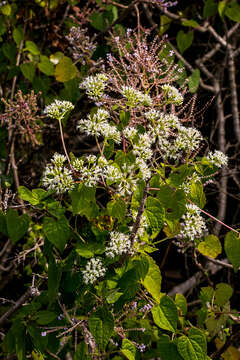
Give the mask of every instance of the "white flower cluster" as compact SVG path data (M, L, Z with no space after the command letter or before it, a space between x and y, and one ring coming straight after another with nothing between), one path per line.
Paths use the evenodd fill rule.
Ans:
M127 98L127 105L131 107L135 107L141 105L150 106L152 105L152 101L151 97L147 94L144 94L138 90L135 89L135 88L127 86L122 86L121 92L123 96Z
M150 127L154 130L156 136L160 136L169 132L170 128L174 129L178 129L180 127L180 123L177 117L173 114L167 114L163 112L156 110L153 109L146 113L145 112L145 116L154 126L154 128Z
M104 91L106 87L106 82L108 79L106 75L102 73L99 73L94 76L89 76L83 80L79 87L85 89L87 94L88 95L90 99L97 101L101 100L104 94Z
M45 107L44 112L46 114L53 119L62 120L66 114L74 108L74 106L71 102L67 101L65 101L55 100L54 102L49 105Z
M42 182L44 187L45 187L49 190L55 190L58 194L61 193L71 190L74 188L74 180L72 176L72 172L66 167L65 168L64 163L67 160L65 156L55 153L52 159L51 158L51 163L47 165L43 174Z
M132 142L133 142L133 141L137 134L137 132L136 128L130 127L126 127L123 131L124 136Z
M84 182L84 184L88 187L93 187L97 185L101 180L102 169L101 167L97 165L97 157L93 155L90 155L86 157L85 161L82 159L75 159L72 164L73 168L79 173L78 176L79 180Z
M181 224L182 227L178 236L179 238L188 239L192 241L196 239L200 238L206 234L207 230L206 225L204 219L200 214L200 210L196 205L192 204L188 204L187 206L187 210L186 214L182 217L183 222Z
M179 151L183 150L187 152L196 151L199 147L200 143L203 139L201 134L197 129L193 128L188 128L181 126L179 129L178 136L174 143L174 145L176 149L176 151Z
M166 98L167 101L173 104L180 105L183 103L183 97L181 93L175 87L168 84L164 84L162 87L163 92L164 91Z
M188 195L189 195L191 189L191 185L194 181L194 183L199 182L201 182L201 179L199 175L198 175L195 171L192 175L187 177L179 188L183 190L187 196Z
M125 235L125 234L114 231L110 232L110 240L109 244L106 248L106 256L112 258L116 257L114 256L130 253L132 253L132 249L131 242L129 238L129 235Z
M151 159L153 153L151 149L151 147L153 140L147 133L143 133L145 134L140 134L138 137L138 141L133 144L133 152L135 156L145 161Z
M98 258L91 258L88 262L85 269L86 270L82 270L84 284L91 284L95 283L97 279L104 276L106 272L106 270L103 265L101 260Z
M77 127L80 131L85 133L89 136L102 136L106 139L110 139L117 143L121 143L121 135L119 131L117 130L116 126L112 125L109 124L108 120L110 116L109 112L101 108L99 108L96 113L89 115L88 115L87 119L82 119L78 122L78 126Z
M213 152L209 152L208 156L207 154L207 159L213 164L219 168L223 167L221 166L226 166L228 163L228 158L223 152L216 150Z

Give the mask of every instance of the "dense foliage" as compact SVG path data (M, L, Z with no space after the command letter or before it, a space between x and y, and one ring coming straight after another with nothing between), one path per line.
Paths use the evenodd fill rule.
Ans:
M235 60L240 53L238 48L239 36L234 34L240 23L240 7L236 1L220 1L208 0L200 4L186 5L163 1L89 1L84 4L78 1L1 1L0 30L1 101L0 156L1 206L0 210L1 256L0 312L1 358L6 359L130 359L192 360L223 359L239 359L239 310L237 302L237 274L240 264L240 239L236 224L223 222L239 214L230 208L227 215L228 175L238 184L236 154L240 136ZM191 271L181 284L176 282L171 288L166 284L164 269L166 262L174 262L179 258L185 258L185 267ZM218 42L215 49L202 49L194 67L192 54L185 55L189 48L204 43L202 39L193 40L197 32L211 34ZM228 64L230 88L226 90L226 78L211 64L204 63L215 56L222 45L227 55L219 58ZM200 131L198 116L206 117L206 111L217 116L218 133L216 137L214 124L210 122ZM227 132L225 125L227 111L232 114L233 132ZM216 188L219 188L219 207L215 210ZM214 94L217 107L212 109L210 93ZM231 97L223 104L224 93ZM201 101L196 102L198 89Z

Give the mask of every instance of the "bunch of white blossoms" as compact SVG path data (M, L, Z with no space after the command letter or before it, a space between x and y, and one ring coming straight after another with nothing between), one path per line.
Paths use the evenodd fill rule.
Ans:
M208 153L207 158L211 163L219 168L223 167L221 166L226 166L228 163L228 158L223 152L216 150L213 152L209 152L209 155Z
M47 165L43 174L42 180L43 186L47 188L49 190L53 190L57 192L58 194L61 193L72 190L73 189L75 184L73 179L71 170L64 166L64 164L67 160L65 156L55 153L52 159L51 158L51 163Z
M85 158L85 162L83 159L75 159L72 164L73 168L78 172L78 179L82 181L85 185L89 187L93 187L95 186L101 181L102 169L101 167L97 165L97 157L93 155L90 155Z
M108 79L106 75L102 73L99 73L94 76L89 76L85 78L79 86L81 88L85 89L87 94L91 100L97 101L101 100L104 94L105 86L106 88L106 83Z
M106 270L102 262L99 258L91 258L88 262L85 268L85 270L82 270L84 284L91 284L95 283L97 279L104 276L106 272Z
M133 250L132 249L131 242L129 236L119 232L113 231L114 232L110 232L110 240L109 244L106 248L106 256L111 258L115 258L113 257L124 254L131 254Z
M88 119L81 119L78 123L77 129L78 129L82 132L86 133L89 136L100 136L104 137L104 139L112 140L117 143L121 143L121 135L116 126L114 125L110 125L108 121L110 117L110 116L109 112L104 109L100 108L99 108L96 113L90 115L90 113L87 118Z
M44 112L46 114L51 118L59 120L59 121L63 119L67 113L71 111L74 107L74 106L71 102L67 101L65 101L55 100L54 102L49 105L45 107Z
M187 239L193 241L202 237L207 233L207 230L204 218L200 215L200 209L194 204L189 204L185 207L187 207L187 212L182 217L181 229L179 234L178 237L183 239Z
M181 93L175 87L168 84L165 84L161 87L164 92L165 96L167 102L172 103L170 104L181 105L183 102L183 97Z
M127 105L130 107L135 107L141 105L147 106L151 106L152 105L152 101L151 97L147 94L144 94L140 91L135 89L135 88L127 86L122 86L121 90L121 94L127 99Z

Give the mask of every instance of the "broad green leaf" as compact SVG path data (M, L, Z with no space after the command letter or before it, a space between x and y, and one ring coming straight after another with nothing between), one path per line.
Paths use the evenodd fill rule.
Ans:
M160 18L160 23L159 34L160 36L164 34L168 29L170 25L170 24L172 21L170 18L165 15L161 15Z
M48 296L50 304L54 302L58 294L60 283L62 275L62 270L61 263L56 263L54 256L53 256L51 252L49 257L48 272Z
M37 315L36 322L41 325L46 325L50 323L56 319L57 318L57 314L51 311L45 310L41 310L43 311L38 311Z
M81 183L77 190L72 191L70 195L72 200L72 204L73 214L75 215L79 214L77 215L85 216L90 219L96 217L98 214L98 208L96 204L95 195L96 189L92 187L92 188L88 187Z
M199 243L198 246L198 248L199 252L205 256L208 256L212 258L216 258L220 253L221 255L222 249L221 243L219 240L215 235L210 235L206 237L204 241Z
M178 311L176 306L173 300L169 297L165 295L161 297L159 305L155 305L151 310L155 324L159 326L162 329L170 331L174 333L176 332L177 328L178 315Z
M1 233L6 236L8 236L7 225L6 219L6 215L1 211L0 212L0 233Z
M27 328L27 330L31 337L34 347L41 352L45 352L44 351L47 346L48 341L48 337L46 336L41 336L41 329L38 328L33 325L28 325Z
M16 27L18 28L14 28L13 33L13 38L18 47L20 46L20 44L23 39L23 29L20 27Z
M190 197L193 202L198 206L201 208L202 208L205 206L206 202L206 198L203 190L203 186L201 182L197 181L199 182L192 181L191 183L190 192Z
M75 78L77 74L77 67L73 64L71 59L68 57L64 56L56 66L55 71L55 77L57 81L62 82L66 82L71 80Z
M52 63L47 56L41 55L40 58L40 63L38 63L38 67L41 72L49 76L54 75L55 72L54 67Z
M204 351L196 341L192 340L186 336L184 335L179 338L178 337L178 341L177 345L178 351L183 358L185 360L205 360L206 355Z
M215 14L217 10L217 6L218 6L216 2L213 0L206 0L205 5L204 3L203 14L203 18L206 19L206 18L211 16Z
M0 8L3 15L10 16L12 11L11 5L10 4L6 4L2 6L0 7L2 8Z
M28 63L24 63L20 65L20 69L25 78L32 82L35 74L35 69L36 71L34 64L31 62L26 62Z
M32 359L35 360L44 360L44 359L43 355L39 352L32 351L32 355L31 353L32 357Z
M166 219L171 221L178 220L179 220L186 211L186 196L183 190L178 190L174 191L167 185L165 185L160 187L159 191L157 193L157 197L162 204L165 209L165 213Z
M132 342L131 341L127 339L123 339L122 344L121 352L127 357L127 359L131 360L135 360L136 349Z
M71 233L68 221L65 216L63 216L57 219L45 216L43 220L43 231L48 240L62 253Z
M233 266L235 272L237 272L239 267L240 267L240 235L235 232L231 231L229 232L228 232L225 238L224 247L226 254L229 260Z
M237 22L240 22L240 5L236 2L231 2L227 4L225 11L225 15L230 19Z
M161 294L161 279L162 281L161 273L159 268L153 259L149 256L147 256L148 262L149 262L149 266L148 271L144 279L142 282L143 285L146 289L153 297L158 303L160 302Z
M23 186L19 186L18 191L18 193L21 199L27 201L31 204L33 205L37 205L39 203L39 199L34 197L31 191L25 187Z
M163 336L160 336L157 342L158 350L158 352L161 358L161 360L183 360L183 359L178 352L177 347L177 346L174 342L170 340L169 336L165 335L161 335Z
M5 56L10 60L11 64L15 65L16 61L16 58L17 50L16 46L14 42L7 42L2 45L2 50Z
M192 19L190 20L186 20L182 21L182 25L185 26L196 28L200 25L194 20Z
M232 287L229 285L225 283L220 283L216 285L215 298L215 303L220 306L224 306L229 300L231 297L233 293Z
M51 56L50 54L50 59L51 63L54 63L52 64L57 65L59 62L64 56L65 55L61 52L57 52L53 54Z
M74 360L86 360L88 359L88 355L86 355L88 350L87 343L86 345L84 341L82 341L78 344L76 352L74 354Z
M218 12L221 18L222 17L223 17L225 13L227 2L228 1L220 1L218 4Z
M4 16L0 16L0 36L4 34L7 30L6 22L5 21Z
M77 244L76 249L77 254L85 258L90 258L94 256L94 255L103 254L105 251L105 247L103 243L95 242L89 242L85 243L81 243Z
M26 40L25 45L24 51L28 51L33 55L40 55L40 50L39 50L37 45L32 41L27 41Z
M175 302L176 306L180 309L183 316L185 316L187 313L187 302L185 297L183 296L185 295L180 294L176 294L175 298Z
M11 209L7 211L6 221L8 234L13 243L15 243L23 237L27 231L29 226L30 221L30 217L26 214L21 214L23 215L19 216L17 210L13 210Z
M202 287L200 292L200 296L199 296L202 301L204 304L208 302L211 303L212 301L212 299L214 295L214 290L213 288L208 286L209 287Z
M191 93L195 93L197 90L199 86L200 78L200 73L199 69L195 69L191 76L189 77L188 82L188 86L189 90Z
M189 337L190 341L195 342L200 346L203 352L203 353L207 354L207 342L206 337L203 332L203 331L195 327L192 327L189 332Z
M148 197L146 203L145 210L145 214L147 218L147 221L152 231L154 237L155 236L156 236L161 229L162 229L164 221L164 211L162 206L159 200L153 197Z
M110 216L114 217L120 220L124 220L126 213L127 210L126 203L121 199L117 200L113 200L109 202L108 202L107 206L107 210L109 215Z
M177 35L177 39L176 37L178 47L182 55L184 52L184 51L188 49L191 45L193 41L194 35L193 31L190 31L186 33L182 30L180 30Z
M109 312L106 308L102 307L97 309L96 312L92 313L89 319L89 328L91 333L102 351L104 351L105 348L108 343L108 342L112 335L114 328L114 320L111 312Z
M16 320L15 319L14 324L11 328L10 331L12 331L14 337L14 341L15 345L16 353L18 360L24 360L26 359L25 348L26 347L25 343L26 333L26 329L22 322L18 321L20 320Z

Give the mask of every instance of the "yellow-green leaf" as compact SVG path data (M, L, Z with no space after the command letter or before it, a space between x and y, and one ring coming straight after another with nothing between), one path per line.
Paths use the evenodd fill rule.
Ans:
M55 69L55 77L57 81L62 82L66 82L71 80L75 78L77 74L77 70L76 66L72 63L72 60L68 57L64 56L57 65Z
M229 260L233 266L235 272L237 272L239 267L240 267L240 235L235 232L231 231L229 232L228 232L225 238L224 248L227 256Z
M212 258L216 258L222 252L222 248L221 244L219 240L216 236L212 235L210 235L206 237L204 241L199 243L198 248L199 252L205 256L208 256Z
M159 268L153 259L149 256L147 257L149 264L149 266L148 271L144 279L143 281L142 279L142 284L158 303L160 302L160 299L162 295L161 292L161 273Z

